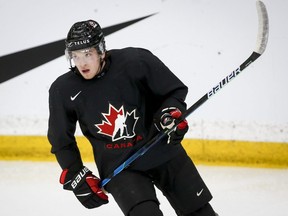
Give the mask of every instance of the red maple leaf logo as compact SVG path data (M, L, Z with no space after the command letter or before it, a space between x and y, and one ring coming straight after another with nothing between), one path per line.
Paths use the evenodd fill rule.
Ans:
M134 131L136 124L137 121L139 117L136 117L136 109L131 112L129 112L125 113L124 108L122 105L119 109L116 109L113 105L109 104L109 108L108 113L102 113L103 116L105 120L104 121L103 119L101 124L95 124L95 126L99 129L98 133L101 134L108 136L112 138L112 141L114 141L125 138L131 138L135 136L135 132Z
M124 115L123 106L118 110L113 106L110 103L109 105L109 109L108 113L104 113L102 114L105 119L106 120L101 122L103 123L99 124L95 124L95 126L99 128L99 132L98 133L104 134L112 137L115 127L115 121L119 115L122 116Z

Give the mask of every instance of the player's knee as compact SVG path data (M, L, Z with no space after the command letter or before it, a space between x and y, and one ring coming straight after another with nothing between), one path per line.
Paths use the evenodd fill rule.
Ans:
M157 202L150 200L143 202L138 204L131 209L128 215L131 216L163 216L163 214L159 208L159 204Z

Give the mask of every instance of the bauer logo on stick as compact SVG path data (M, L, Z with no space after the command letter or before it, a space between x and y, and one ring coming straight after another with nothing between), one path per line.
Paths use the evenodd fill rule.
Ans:
M225 85L228 83L234 78L238 75L239 75L241 71L240 67L237 68L237 69L232 72L232 73L228 75L214 87L207 93L208 98L212 96L218 91Z

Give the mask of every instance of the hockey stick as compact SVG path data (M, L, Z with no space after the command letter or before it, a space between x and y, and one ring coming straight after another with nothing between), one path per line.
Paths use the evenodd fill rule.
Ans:
M182 119L185 119L211 97L242 72L246 68L264 53L268 41L269 27L268 14L265 6L262 1L257 0L256 4L258 15L258 19L259 23L256 47L255 49L245 62L243 62L238 68L228 75L223 79L215 86L204 95L195 103L190 107L187 110L183 115ZM129 166L137 159L143 155L151 148L161 141L166 135L175 129L179 121L170 129L162 131L148 142L133 154L115 169L107 178L103 179L100 183L101 188L105 186L110 180L121 172Z

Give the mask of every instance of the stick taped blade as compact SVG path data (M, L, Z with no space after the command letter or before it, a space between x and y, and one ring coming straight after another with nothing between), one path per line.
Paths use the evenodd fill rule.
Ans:
M269 22L267 10L265 5L262 1L258 0L256 1L256 5L258 14L258 20L259 24L258 31L257 42L255 52L259 53L260 55L263 54L266 48L268 40L269 30Z

